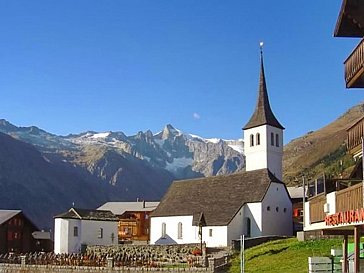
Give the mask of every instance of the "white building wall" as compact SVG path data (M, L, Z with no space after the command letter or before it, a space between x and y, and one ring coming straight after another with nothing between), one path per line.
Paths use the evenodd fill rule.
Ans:
M94 221L88 220L68 219L56 218L55 221L54 246L54 253L79 253L81 250L81 244L92 245L109 245L118 243L118 222L108 221ZM98 238L100 228L103 228L103 238ZM74 236L74 228L77 227L78 231L77 236ZM112 242L111 234L114 233L114 239Z
M166 225L166 234L168 239L168 243L173 244L180 244L199 243L200 241L198 234L198 227L192 225L193 216L192 215L188 216L179 216L157 217L151 217L151 222L150 243L155 244L162 236L162 224L165 223ZM227 246L227 226L207 226L202 228L202 239L208 247L214 247ZM182 238L178 238L178 223L182 223Z
M271 183L271 184L262 202L262 235L279 235L288 236L292 235L293 230L292 209L292 203L286 190L284 185L279 183Z
M250 237L254 237L261 236L262 234L262 204L259 202L255 203L247 203L244 207L243 212L244 218L243 222L244 226L243 233L248 236L248 228L246 224L246 218L249 218L251 222L251 228Z
M228 245L230 245L232 241L232 240L239 239L241 235L246 234L244 231L244 207L242 207L229 224L227 228L227 241Z
M56 218L55 221L54 247L54 253L77 253L80 251L81 241L81 220L75 219L68 219ZM78 227L78 236L74 236L74 227Z
M150 243L153 244L162 237L162 223L166 223L166 233L175 243L182 244L194 243L198 242L198 228L193 226L192 227L192 222L193 216L192 215L188 216L180 216L158 217L151 217L150 236ZM180 240L178 237L178 224L180 221L182 224L182 237Z
M82 220L82 233L81 240L82 244L91 245L109 245L118 244L118 221L102 221ZM102 229L102 236L100 236L100 229Z
M269 125L261 125L263 126L255 127L250 129L244 130L244 147L246 159L246 171L256 170L260 169L267 168L279 179L282 180L282 168L283 146L283 130ZM258 132L260 135L260 145L256 145L256 136ZM254 135L254 146L250 146L250 135ZM271 133L275 134L274 135L274 145L271 145ZM276 136L278 133L278 148L276 145Z

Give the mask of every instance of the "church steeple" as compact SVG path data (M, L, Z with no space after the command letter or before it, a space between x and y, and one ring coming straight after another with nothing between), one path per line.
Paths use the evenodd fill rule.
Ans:
M258 99L255 110L249 121L243 129L244 131L244 146L246 161L246 171L258 170L259 169L268 168L278 179L282 180L283 138L283 132L284 128L275 117L271 109L268 97L264 71L262 44L261 42L260 63L260 76L258 94Z
M258 98L255 110L248 123L244 126L244 130L256 127L263 125L269 125L273 126L277 128L284 129L284 128L279 122L274 115L271 109L268 96L267 90L264 70L263 57L262 45L261 43L260 58L260 64L261 62L260 71L260 76L258 94Z

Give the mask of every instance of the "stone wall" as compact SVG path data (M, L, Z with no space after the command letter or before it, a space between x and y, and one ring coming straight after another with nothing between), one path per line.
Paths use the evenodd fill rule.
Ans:
M72 266L59 266L37 265L30 265L8 264L0 264L0 273L50 273L54 272L63 273L118 273L130 273L147 272L162 273L169 272L174 273L183 272L206 273L212 273L215 271L210 268L147 268L138 267L132 268L121 268L116 267L112 268L104 267L94 267Z

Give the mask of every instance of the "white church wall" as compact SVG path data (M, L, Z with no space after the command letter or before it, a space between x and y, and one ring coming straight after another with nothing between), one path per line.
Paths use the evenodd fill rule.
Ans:
M292 224L292 204L284 185L279 183L274 183L272 182L263 200L262 205L262 211L263 219L262 226L262 235L285 235L289 236L292 235L293 229Z
M174 241L174 243L183 244L194 243L198 242L198 227L192 226L192 222L193 216L191 215L189 216L179 216L157 217L151 217L150 232L150 243L153 244L157 241L162 238L162 224L165 223L166 231L166 235ZM178 239L178 223L182 223L182 237Z
M239 239L241 235L245 234L244 233L244 207L242 207L229 224L227 228L227 243L230 244L231 244L232 240Z
M246 236L250 237L254 237L261 236L262 234L262 204L259 202L255 203L248 203L245 205L243 210L244 212L243 217L244 215L243 224L243 232ZM250 234L249 234L247 222L247 218L251 219L250 220Z
M198 227L192 225L193 216L192 215L188 216L179 216L157 217L151 217L151 222L150 243L153 244L165 243L172 244L179 244L200 243L200 239L198 235ZM228 242L227 237L227 226L207 226L202 228L202 239L208 247L214 247L227 246ZM178 223L182 223L182 236L180 239L178 236ZM164 222L166 229L166 234L165 239L162 239L162 226Z

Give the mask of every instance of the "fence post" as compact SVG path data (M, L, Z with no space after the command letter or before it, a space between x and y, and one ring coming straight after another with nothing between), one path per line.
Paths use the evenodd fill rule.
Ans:
M107 267L109 268L113 268L114 266L114 261L113 257L109 257L108 255L107 260Z
M214 271L215 267L215 258L208 258L209 268L213 269Z
M25 267L26 263L26 256L24 255L22 255L20 256L21 260L21 267Z

